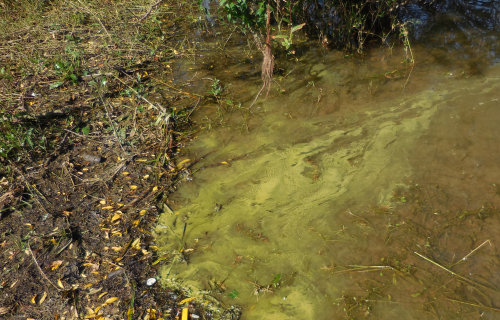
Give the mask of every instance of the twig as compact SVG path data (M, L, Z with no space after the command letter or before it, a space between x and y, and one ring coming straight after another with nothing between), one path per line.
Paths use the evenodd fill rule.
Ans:
M397 271L397 270L390 266L380 265L369 266L353 265L349 265L350 269L342 270L333 273L336 274L351 272L368 272L382 270L392 270Z
M147 103L152 107L164 113L166 113L166 109L159 105L156 105L152 103L141 95L133 88L116 76L113 77L124 85L128 87L131 91L133 91L136 96Z
M46 281L56 289L56 290L60 291L62 290L58 287L48 278L39 265L31 249L29 242L27 244L27 248L32 258L36 265L39 272Z
M151 5L149 9L145 15L139 19L139 22L141 22L148 17L154 8L163 2L163 0L160 0L155 3L156 4Z
M109 122L113 130L113 132L117 141L119 144L122 151L126 153L126 150L125 150L121 141L120 137L119 137L112 119L111 119L106 102L104 100L101 95L101 99L103 106L104 104L106 114Z
M462 262L467 260L468 258L469 257L482 247L488 243L488 244L492 245L490 240L487 240L485 241L474 249L461 259L455 263L450 266L450 268L451 268L456 265Z
M436 266L442 269L456 277L461 280L474 286L476 286L484 288L491 290L498 291L494 289L471 280L460 275L440 264L421 254L417 252L414 252L416 255Z
M191 97L198 97L202 98L204 96L198 95L200 94L191 93L184 91L173 86L157 78L153 77L151 77L151 78L160 83L184 95Z
M62 129L65 131L72 134L77 136L83 138L90 140L94 142L104 144L103 142L90 138L89 137L75 132L67 129Z
M410 71L406 80L403 86L403 90L405 89L408 83L412 72L414 68L414 64L412 64Z
M446 298L446 300L453 302L459 303L478 308L480 308L492 311L500 312L500 308L486 306L481 304L472 303L472 302L458 300L450 298Z

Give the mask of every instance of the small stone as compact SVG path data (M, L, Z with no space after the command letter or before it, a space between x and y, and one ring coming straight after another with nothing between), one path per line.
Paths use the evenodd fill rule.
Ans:
M149 286L153 286L157 281L157 279L155 278L149 278L148 280L147 278L146 285Z

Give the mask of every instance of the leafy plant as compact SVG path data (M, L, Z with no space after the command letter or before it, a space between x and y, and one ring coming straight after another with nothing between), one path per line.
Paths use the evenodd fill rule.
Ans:
M4 114L0 113L0 159L18 161L23 156L27 156L30 151L36 148L44 149L46 139L43 135L41 138L36 138L40 134L35 128L16 122L13 116L9 114Z
M228 292L227 296L233 299L237 298L239 294L239 292L235 289L233 289L229 294Z
M214 99L218 101L220 100L223 89L223 88L219 79L215 78L211 80L212 81L210 89L208 92Z

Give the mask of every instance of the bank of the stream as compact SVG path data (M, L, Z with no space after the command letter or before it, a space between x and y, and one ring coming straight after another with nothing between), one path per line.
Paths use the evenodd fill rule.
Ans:
M193 301L182 286L162 288L157 281L158 269L164 262L158 254L152 232L164 202L186 171L185 166L176 163L176 155L190 134L190 113L211 95L191 93L188 81L174 79L172 69L177 60L188 59L196 50L187 30L203 30L198 21L204 15L194 3L139 1L122 2L106 1L36 1L0 2L0 319L178 319L183 309L188 310L191 318L199 316L209 320L214 315L222 316L226 309L215 302ZM237 318L238 310L229 310L226 318Z

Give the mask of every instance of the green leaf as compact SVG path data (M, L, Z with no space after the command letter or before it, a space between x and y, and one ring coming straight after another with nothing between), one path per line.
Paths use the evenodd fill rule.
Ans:
M88 125L84 127L81 129L82 134L87 135L89 134L90 130L90 129Z
M279 286L281 279L281 273L278 274L277 273L272 281L272 285L275 287Z
M306 24L307 23L301 23L303 24L297 25L292 27L290 32L292 33L297 31L303 28Z
M53 89L57 88L63 84L63 82L62 81L59 81L55 82L51 84L50 83L49 89Z
M233 289L229 294L228 292L228 297L233 298L231 299L235 299L239 294L239 292L235 289Z

